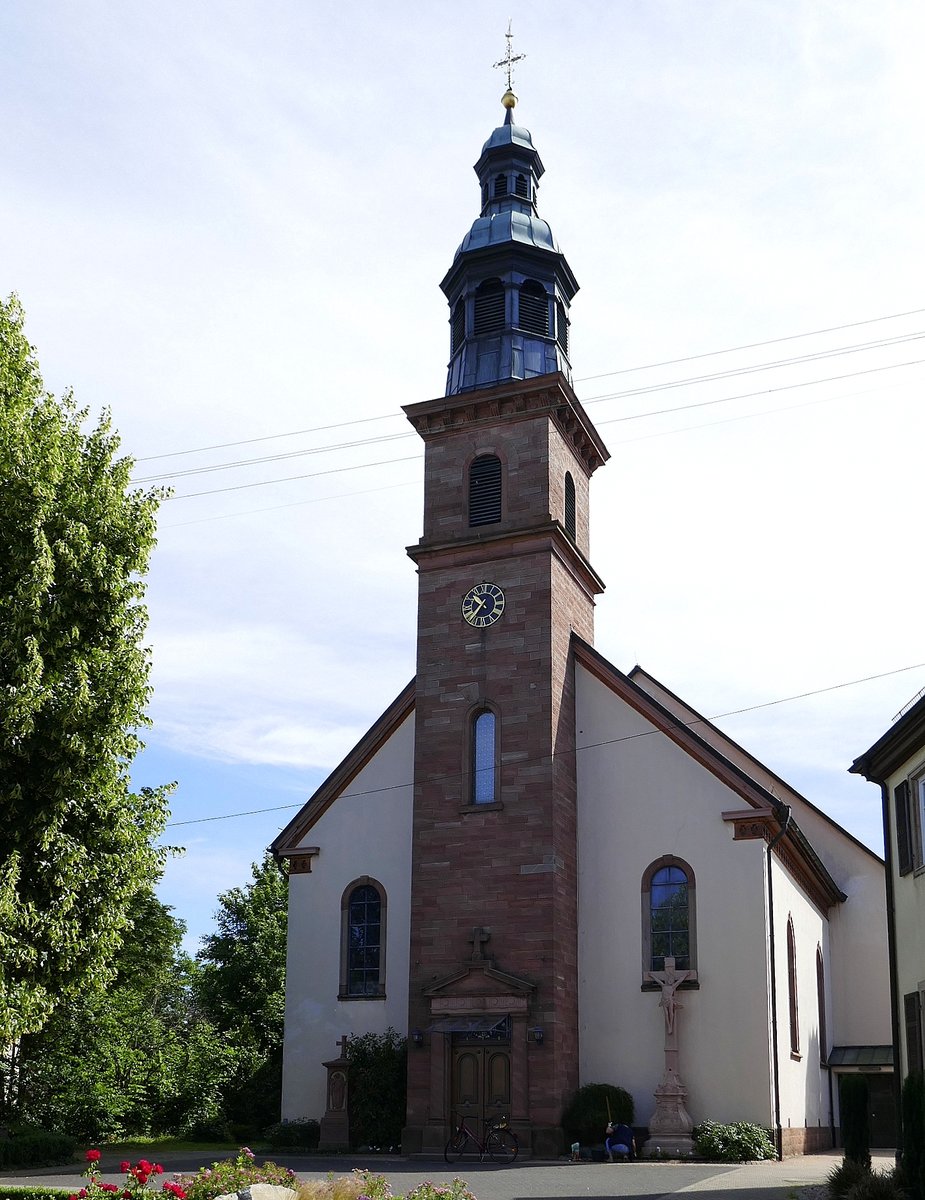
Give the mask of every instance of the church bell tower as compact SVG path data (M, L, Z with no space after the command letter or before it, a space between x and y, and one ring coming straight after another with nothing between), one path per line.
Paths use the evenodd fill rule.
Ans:
M537 188L544 169L529 132L512 119L516 98L508 85L504 123L490 135L475 166L481 194L480 211L441 285L449 303L451 344L446 396L404 410L426 445L423 537L408 550L419 575L411 912L409 1029L421 1032L409 1049L406 1152L440 1153L458 1113L474 1127L505 1116L527 1152L558 1154L561 1110L578 1083L578 1030L575 704L571 633L592 642L594 598L604 587L589 561L589 481L609 454L570 386L569 307L579 285L537 207Z

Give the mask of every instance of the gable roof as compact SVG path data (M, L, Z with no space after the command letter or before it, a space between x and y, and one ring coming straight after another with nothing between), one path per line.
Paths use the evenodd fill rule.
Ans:
M890 775L920 751L925 743L925 697L922 697L899 718L890 727L866 752L858 757L849 769L850 773L860 774L869 781L883 785Z
M317 820L369 762L414 708L415 681L413 678L315 792L295 816L271 843L270 850L278 859L300 852L300 844Z
M748 808L743 812L727 812L722 816L738 825L747 821L750 827L747 836L754 836L759 825L763 827L763 835L770 841L774 835L781 835L774 843L774 850L823 911L847 898L833 878L792 815L790 808L713 744L693 731L692 727L616 667L573 632L572 649L576 661L669 739L745 801ZM724 736L715 730L720 739Z

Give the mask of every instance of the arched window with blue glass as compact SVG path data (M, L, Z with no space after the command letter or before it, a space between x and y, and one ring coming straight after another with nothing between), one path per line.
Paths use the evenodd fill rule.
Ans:
M644 980L646 972L664 970L666 957L674 957L676 969L681 971L696 970L695 880L693 870L687 862L674 856L664 856L650 865L642 877L642 966Z
M342 900L340 999L380 999L385 997L385 949L386 895L383 886L370 877L365 876L356 880L345 889Z
M471 803L476 804L486 804L495 803L498 799L497 742L498 736L498 720L494 711L488 708L482 708L473 714L471 728Z

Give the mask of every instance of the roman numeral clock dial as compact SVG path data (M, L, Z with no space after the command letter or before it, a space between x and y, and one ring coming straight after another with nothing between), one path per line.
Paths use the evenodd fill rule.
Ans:
M467 592L462 601L462 616L471 625L477 628L482 628L494 624L502 615L505 603L504 593L498 585L488 582L483 582L476 585Z

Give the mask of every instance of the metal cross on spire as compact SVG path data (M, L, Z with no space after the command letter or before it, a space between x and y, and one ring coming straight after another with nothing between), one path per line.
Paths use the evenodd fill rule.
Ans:
M513 20L509 20L508 32L505 35L507 42L506 51L504 57L492 65L495 68L505 69L507 78L507 90L512 92L513 74L513 68L515 63L523 60L527 55L523 53L517 54L513 54L512 45L512 40L513 36L511 26Z

